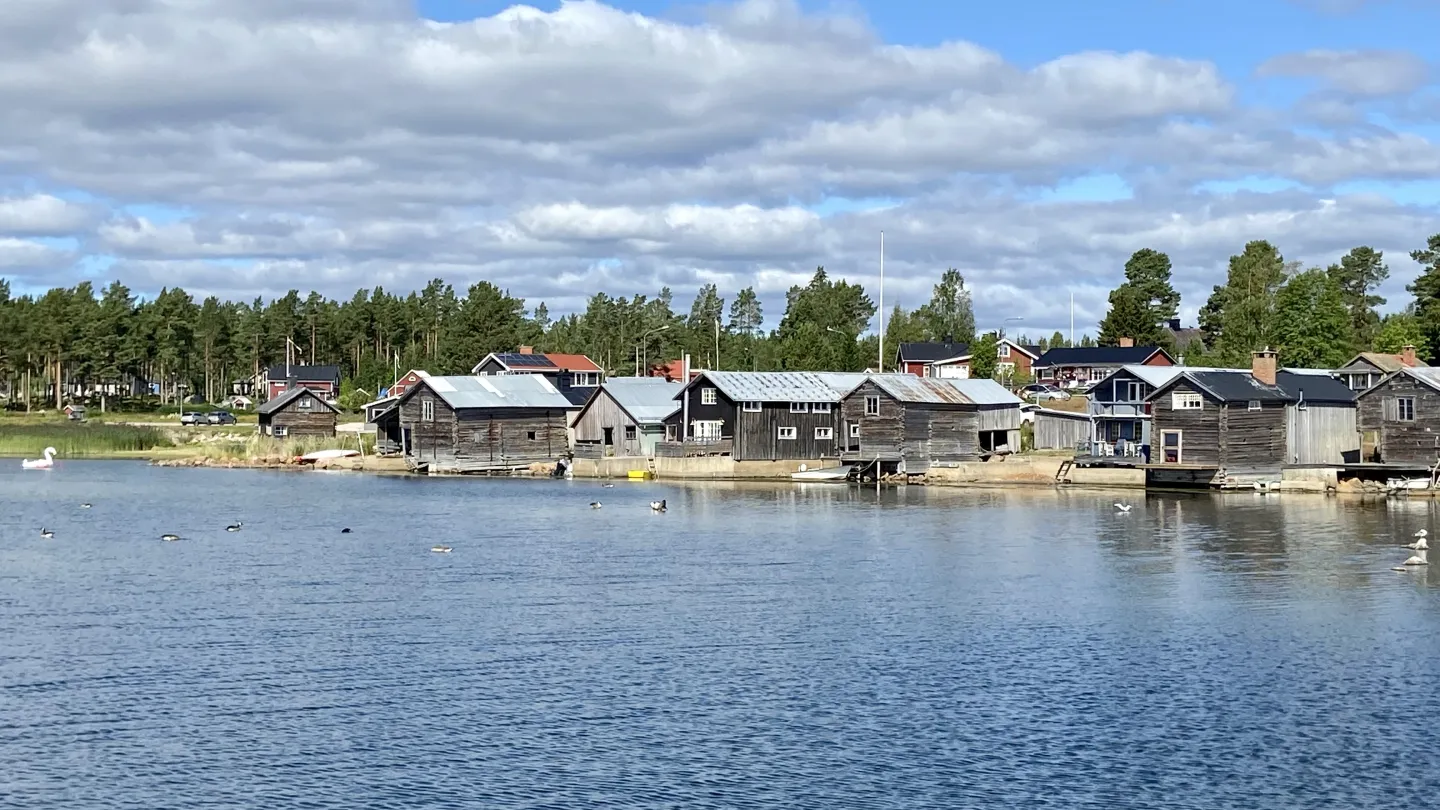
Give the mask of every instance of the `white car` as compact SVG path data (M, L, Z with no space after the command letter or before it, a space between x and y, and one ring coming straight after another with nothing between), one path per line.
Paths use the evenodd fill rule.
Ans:
M1020 407L1020 420L1022 424L1033 424L1035 417L1035 412L1041 407L1033 403L1023 403Z
M1055 400L1068 400L1072 398L1072 393L1052 385L1038 383L1025 386L1020 390L1019 394L1022 399L1038 401Z

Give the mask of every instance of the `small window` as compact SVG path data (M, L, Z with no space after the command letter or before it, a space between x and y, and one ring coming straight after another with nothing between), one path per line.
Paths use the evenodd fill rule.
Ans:
M860 438L861 432L861 428L860 424L857 423L851 424L849 430L851 438Z
M865 415L870 416L878 416L880 412L880 398L877 396L867 396L865 399Z
M746 401L742 403L742 410L745 412L761 412L763 409L762 403L758 401Z
M536 431L527 431L527 440L534 441L536 438Z
M827 402L823 403L811 403L811 412L816 413L820 413L827 414L832 412L832 404Z
M797 437L797 428L793 427L782 427L777 427L777 438L781 440L795 440Z
M717 393L717 389L708 387L701 390L701 405L716 405L718 401Z
M799 402L790 402L790 413L809 413L809 403Z
M677 440L678 434L678 426L674 424L666 424L666 441L673 442Z
M634 440L636 437L636 427L632 425L629 425L624 427L624 436L626 440Z
M1003 358L1009 358L1011 355L1011 346L1007 343L1001 343L998 348L998 357Z
M435 410L433 400L427 399L422 399L421 408L421 421L426 422L435 422Z
M1415 398L1411 397L1399 397L1397 400L1397 417L1398 421L1415 421Z
M304 411L309 411L313 409L314 401L310 396L304 396L299 399L297 403L297 409Z
M1248 401L1247 406L1247 411L1258 411L1262 410L1262 406L1260 401L1253 401Z
M815 427L814 436L816 440L833 440L833 427Z
M599 385L599 372L575 372L572 378L572 387L595 387Z
M1140 402L1144 400L1146 395L1145 384L1138 382L1128 382L1126 385L1126 402Z
M1203 398L1200 394L1192 392L1177 392L1172 395L1172 410L1203 410Z
M288 428L285 426L274 426L272 430L273 437L285 437L288 433Z

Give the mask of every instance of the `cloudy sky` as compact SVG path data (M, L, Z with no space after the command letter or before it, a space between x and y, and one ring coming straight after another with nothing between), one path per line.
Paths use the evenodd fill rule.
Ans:
M554 312L573 311L593 292L651 293L668 284L684 309L700 283L716 282L727 297L748 284L760 289L773 327L786 289L820 266L877 291L879 233L885 231L886 303L921 304L944 267L960 267L974 289L981 328L1018 316L1032 334L1068 327L1071 292L1079 330L1093 329L1131 251L1148 246L1171 253L1187 322L1247 239L1270 238L1288 258L1326 264L1357 243L1385 250L1394 275L1384 291L1396 308L1417 268L1405 255L1440 229L1440 101L1433 66L1440 0L1011 0L1000 2L746 0L699 4L646 0L548 2L529 7L477 0L4 0L0 18L0 273L22 291L117 277L144 294L168 285L242 299L313 287L340 298L365 285L407 291L438 275L459 287L487 278Z

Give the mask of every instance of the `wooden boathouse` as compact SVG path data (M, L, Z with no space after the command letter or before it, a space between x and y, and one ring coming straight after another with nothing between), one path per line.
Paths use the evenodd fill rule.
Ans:
M1366 462L1428 467L1440 460L1440 368L1407 366L1383 378L1374 386L1359 394L1357 401L1362 460Z
M664 440L666 432L665 420L680 407L675 398L684 386L660 377L618 377L607 380L588 401L574 420L575 455L596 458L610 456L644 457L653 456L657 445Z
M296 386L279 393L256 408L259 433L277 438L310 437L333 437L336 433L338 409L325 399L323 395L304 386Z
M902 462L906 472L919 473L936 464L979 460L997 453L1020 451L1021 400L991 379L926 378L905 374L877 374L869 376L842 400L842 420L850 440L846 458L861 461Z
M534 463L556 461L568 455L567 414L575 406L543 375L523 374L485 377L467 376L429 376L408 389L395 406L404 456L411 469L437 473L467 473L494 472L522 469Z
M658 455L704 455L711 446L739 461L814 460L839 458L849 447L848 434L840 416L840 400L868 377L862 373L800 372L751 372L703 371L682 388L676 396L680 407L667 419L667 440L656 447Z

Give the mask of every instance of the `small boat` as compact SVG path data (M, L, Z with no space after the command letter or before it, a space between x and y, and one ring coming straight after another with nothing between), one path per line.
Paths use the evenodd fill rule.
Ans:
M302 461L314 461L352 457L360 455L359 451L344 449L326 449L305 454L300 457Z
M848 479L852 471L851 466L842 466L815 470L804 470L790 474L793 481L843 482Z

